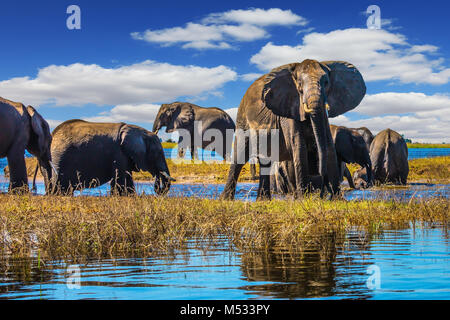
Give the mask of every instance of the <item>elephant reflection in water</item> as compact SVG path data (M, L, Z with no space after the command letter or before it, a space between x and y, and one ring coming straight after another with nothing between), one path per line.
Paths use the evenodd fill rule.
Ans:
M345 290L346 293L351 293L347 287L347 280L351 281L353 286L358 286L358 298L370 298L369 293L361 293L361 286L365 286L365 282L355 278L351 274L341 272L338 266L348 266L354 264L355 254L364 251L373 238L350 237L346 242L345 237L339 237L335 235L325 236L312 239L317 240L314 245L308 244L299 251L291 252L286 248L280 248L264 252L249 251L242 254L241 259L242 263L241 268L244 278L250 283L242 289L256 293L262 298L277 298L281 299L296 298L330 297ZM263 284L252 284L252 282L270 282ZM356 252L350 254L351 250ZM345 276L352 277L349 279Z

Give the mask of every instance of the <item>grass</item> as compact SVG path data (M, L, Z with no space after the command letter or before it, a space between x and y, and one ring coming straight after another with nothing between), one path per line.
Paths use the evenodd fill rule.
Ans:
M440 144L422 143L407 143L408 148L450 148L450 144L444 143Z
M173 149L177 148L178 144L175 142L162 142L163 149L164 148L169 149Z
M148 196L130 197L78 197L15 195L0 195L0 253L12 256L39 256L41 260L68 259L78 261L91 257L146 256L172 251L185 245L187 239L214 240L220 235L240 250L267 250L281 246L300 251L311 235L343 233L355 227L373 234L379 233L385 228L406 228L412 223L435 223L448 225L449 201L445 199L436 199L419 202L402 203L381 201L324 201L313 195L301 201L287 200L275 200L251 203L247 202L186 198L172 198Z
M196 163L189 161L190 162L175 163L172 159L167 160L171 176L177 179L177 183L225 183L230 165L222 162L212 162L214 161ZM450 156L436 157L410 160L409 165L410 169L408 178L408 182L448 183L450 180ZM238 181L251 181L250 165L246 164L243 169ZM36 158L26 158L28 174L31 179L32 177L36 163ZM149 173L145 172L133 173L134 180L151 180L153 179ZM352 174L360 166L354 165L348 165L349 169ZM5 168L5 174L8 175L8 168ZM257 174L259 169L257 165Z

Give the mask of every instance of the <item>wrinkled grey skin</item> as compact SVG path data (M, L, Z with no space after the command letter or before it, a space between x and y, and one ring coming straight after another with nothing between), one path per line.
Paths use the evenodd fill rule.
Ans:
M150 172L155 178L155 190L158 195L169 191L171 178L159 138L154 134L138 126L122 123L95 123L76 119L67 121L59 125L53 132L53 140L51 148L52 157L57 173L56 181L52 181L51 191L55 193L70 194L75 190L100 186L106 182L110 182L112 194L126 195L135 193L135 188L131 173L140 170Z
M238 111L236 127L245 131L253 130L259 134L262 129L269 133L271 129L279 129L279 161L292 160L294 169L296 194L301 194L306 192L312 180L318 179L322 197L326 188L331 195L339 192L339 178L330 179L328 168L329 158L335 165L334 171L338 171L336 164L336 156L329 127L328 116L334 117L353 109L359 104L365 94L365 85L362 76L354 66L346 62L334 61L319 62L307 59L300 63L293 63L275 68L269 73L260 77L249 88L241 101ZM244 164L238 160L238 155L244 156L243 162L247 162L249 158L249 137L243 134L236 134L233 157L222 199L234 199L237 180ZM269 169L274 158L270 156L270 134L267 134L269 146L267 155L257 154L260 164L260 175L257 199L270 199L270 178ZM309 164L317 164L318 175L314 177L309 176ZM307 148L314 148L317 160L309 161L307 154ZM327 104L330 109L327 113Z
M333 172L334 166L330 158L328 161L328 169L329 175L335 178L338 177L340 184L343 180L344 175L347 179L350 187L355 188L352 177L345 163L356 163L362 166L370 169L370 173L372 169L369 152L366 147L366 144L363 138L357 131L341 126L330 125L330 129L332 136L336 153L338 172ZM283 161L274 167L273 173L271 176L271 189L281 194L291 193L295 191L295 176L292 161ZM308 159L310 162L317 161L312 150L308 150ZM317 173L317 169L310 165L310 170L309 174L313 176ZM311 185L312 189L318 188L317 181L311 181ZM372 181L370 176L368 181Z
M355 188L352 177L346 165L346 164L355 163L368 170L369 174L368 179L368 184L364 187L369 187L372 181L372 177L370 174L372 171L372 165L369 152L366 142L359 132L342 126L337 126L331 125L330 127L335 145L338 161L338 165L340 169L340 180L342 181L344 174L351 188Z
M50 146L52 139L48 124L38 112L31 106L26 107L21 103L14 102L0 97L0 158L7 156L10 172L10 181L9 190L13 192L19 190L28 190L28 180L24 154L25 150L27 150L36 157L40 166L42 175L47 182L52 176Z
M198 132L198 136L201 138L206 130L213 129L219 130L223 137L226 138L226 129L235 131L235 126L234 122L226 112L218 108L205 108L191 103L183 102L176 102L169 104L162 104L155 119L152 131L156 134L162 127L166 126L166 132L170 133L177 130L182 129L189 131L191 139L190 144L181 140L178 143L178 156L183 157L185 153L185 149L190 148L193 159L198 157L197 152L197 148L204 149L214 141L199 141L200 145L195 145L194 136L194 121L201 121L202 127L202 132ZM224 139L222 151L220 154L224 159L229 159L231 150L232 139Z
M406 143L400 134L390 129L385 129L376 135L371 144L370 151L370 155L373 168L373 179L376 184L382 184L386 183L401 184L405 185L407 182L407 177L409 172L408 157L408 149ZM353 178L356 187L365 187L369 181L367 169L363 168L355 172Z
M370 146L374 138L373 134L372 133L368 128L364 127L359 127L361 128L351 128L349 129L355 130L362 136L366 144L368 150L370 151Z

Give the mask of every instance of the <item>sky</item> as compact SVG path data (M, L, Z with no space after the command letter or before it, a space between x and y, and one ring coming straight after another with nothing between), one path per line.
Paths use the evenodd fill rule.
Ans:
M185 100L206 107L220 107L235 119L240 100L254 80L277 66L306 59L327 60L342 60L352 63L360 70L366 83L367 93L360 105L350 112L331 119L329 123L351 127L367 126L373 133L390 128L417 142L450 142L450 78L449 5L442 1L308 1L158 1L47 1L18 1L0 2L0 35L3 43L0 52L0 96L36 107L53 129L63 121L76 118L94 121L133 123L151 129L160 104ZM381 29L369 29L367 9L371 4L380 7ZM73 11L66 12L71 4L80 8L80 29L68 29L67 20L73 24Z

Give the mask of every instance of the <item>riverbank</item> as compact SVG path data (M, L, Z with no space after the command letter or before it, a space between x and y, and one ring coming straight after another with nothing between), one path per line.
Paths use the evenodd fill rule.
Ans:
M92 197L30 196L0 195L2 206L0 210L0 253L15 256L38 256L42 261L62 258L78 261L90 257L147 256L180 248L190 239L199 239L203 246L205 241L225 237L230 244L242 250L267 250L281 246L301 251L308 236L317 235L334 235L356 229L362 230L369 234L376 234L386 229L407 228L412 224L431 223L448 224L449 200L436 199L419 202L401 203L390 201L324 201L313 195L301 201L287 200L276 200L251 203L247 202L184 198L172 198L148 196L132 197Z
M197 163L190 161L175 161L171 159L167 159L168 164L171 176L178 180L174 183L225 183L228 174L229 164L221 162L210 161ZM409 165L410 169L408 178L408 182L416 182L437 183L450 184L450 156L442 157L426 158L409 160ZM247 182L252 181L250 170L250 165L247 163L244 167L239 178L239 182ZM36 164L36 158L26 158L28 176L31 180L32 178ZM152 176L146 172L140 172L138 173L133 173L133 178L137 181L153 181ZM349 169L352 174L359 166L350 164ZM8 175L8 168L5 168L5 174ZM38 177L42 179L39 172ZM257 164L257 174L259 169Z

